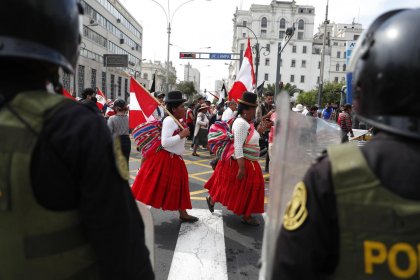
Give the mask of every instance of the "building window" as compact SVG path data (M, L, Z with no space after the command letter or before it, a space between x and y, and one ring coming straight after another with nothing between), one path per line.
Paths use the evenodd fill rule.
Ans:
M118 96L121 97L121 93L122 89L121 87L122 83L122 77L118 77Z
M78 94L80 95L84 89L85 73L85 66L79 65L78 68Z
M336 65L336 71L339 71L340 66L338 62Z
M96 78L97 70L95 69L91 69L91 88L95 88L97 87L96 82L97 79Z
M110 85L110 97L113 101L115 98L115 75L113 74L111 74Z
M266 44L266 49L269 53L270 51L270 44Z
M148 80L148 73L143 73L143 79Z
M261 38L266 38L267 30L261 30Z
M107 88L106 86L107 84L107 80L106 82L107 77L106 76L106 72L102 72L102 90L106 97Z
M338 42L333 42L333 46L338 46Z
M294 82L294 75L291 75L290 77L290 81L291 83Z
M343 64L342 68L345 73L346 70L346 64Z
M306 68L306 60L302 60L301 68L302 66L302 68Z
M66 73L64 73L63 76L63 87L68 91L70 91L70 74Z
M246 33L242 33L242 38L246 38Z
M261 20L261 28L267 28L267 18L265 17L264 16Z
M244 20L242 25L245 26L247 26L247 21Z
M357 40L358 39L360 35L354 35L354 39L352 40Z
M335 83L338 83L338 77L335 77L334 80Z
M344 50L343 54L343 58L346 58L346 52Z
M279 31L279 38L282 39L285 37L285 31Z
M313 50L314 54L320 54L321 51L319 50L321 49L315 48Z
M267 58L265 60L265 65L268 66L270 65L270 60L271 59Z
M298 21L298 30L304 30L304 22L302 19Z
M303 40L303 32L298 32L298 38L296 39L300 40Z
M241 53L245 50L244 49L245 44L243 43L241 43L240 46L240 51Z
M297 48L294 44L292 47L292 53L296 53Z
M321 67L321 62L319 60L318 65L318 69L322 68Z
M295 67L296 62L297 61L293 60L291 62L291 67Z
M345 77L342 77L341 79L341 83L345 83Z
M303 46L302 53L307 53L307 46Z
M125 82L124 88L125 100L129 99L128 98L128 93L129 95L128 90L128 80L126 77Z
M301 75L300 80L301 83L304 83L305 81L305 76L303 75Z
M264 75L264 80L267 81L268 81L269 77L269 75L270 74L266 73Z
M337 58L340 58L341 56L341 52L339 51L337 51Z
M286 21L283 17L280 21L280 29L285 29L286 25Z

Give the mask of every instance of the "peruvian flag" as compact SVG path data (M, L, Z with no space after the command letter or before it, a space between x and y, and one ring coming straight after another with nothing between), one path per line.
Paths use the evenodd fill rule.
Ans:
M152 97L150 93L132 77L130 79L130 97L129 120L129 125L130 129L133 129L143 122L155 120L152 114L156 109L159 105L158 101L153 97Z
M256 83L253 66L252 53L250 43L250 39L248 38L247 48L245 52L243 61L235 82L234 83L229 93L229 100L233 100L237 101L242 95L246 91L253 92L253 87Z
M106 102L106 98L105 96L99 88L97 88L96 94L97 102L96 104L100 111L102 111L104 106Z
M62 91L63 96L76 101L76 100L63 86Z

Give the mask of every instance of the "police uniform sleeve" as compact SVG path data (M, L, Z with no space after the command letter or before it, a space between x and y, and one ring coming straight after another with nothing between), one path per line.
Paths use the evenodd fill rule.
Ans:
M339 253L338 252L339 236L337 220L337 213L335 196L333 192L330 163L328 158L324 158L319 162L311 167L304 177L302 186L306 189L306 205L307 215L302 224L298 224L296 229L286 228L283 223L280 236L278 237L274 264L273 279L304 279L308 280L313 279L324 279L325 276L333 273L337 265Z
M103 118L76 103L71 103L61 107L44 126L33 154L31 169L32 186L35 196L39 203L50 210L59 211L75 209L80 211L81 222L89 241L92 245L97 258L101 279L154 279L153 273L144 240L144 225L140 216L127 181L118 172L114 155L112 138Z

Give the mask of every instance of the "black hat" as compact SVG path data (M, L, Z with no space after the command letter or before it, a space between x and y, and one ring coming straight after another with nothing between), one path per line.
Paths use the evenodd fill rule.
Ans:
M237 102L253 107L257 107L257 95L253 93L249 92L244 92L241 98L237 100L239 101Z
M164 101L166 102L164 103L181 103L186 101L186 99L183 99L182 92L180 91L170 91L167 96Z

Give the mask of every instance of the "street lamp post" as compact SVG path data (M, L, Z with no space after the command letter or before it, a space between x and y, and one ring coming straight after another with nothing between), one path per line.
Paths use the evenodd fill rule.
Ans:
M278 96L278 93L279 95L281 89L280 86L280 76L281 60L281 56L282 52L287 45L288 43L291 39L293 37L295 28L293 24L293 27L290 27L286 29L286 35L285 40L288 36L288 38L283 47L281 42L278 43L278 50L277 65L276 78L275 95Z
M236 27L248 28L247 29L253 34L256 41L256 43L253 47L254 50L256 55L255 60L255 68L256 84L256 88L258 85L258 72L260 59L260 55L261 51L265 49L264 55L266 56L271 52L265 47L260 47L258 39L256 35L252 29L244 25L236 25Z
M166 16L167 24L167 32L168 36L167 49L167 55L166 76L166 92L169 92L169 72L170 66L169 68L170 51L170 47L171 43L170 42L171 28L171 24L173 20L175 14L180 8L186 4L191 2L195 0L189 0L183 3L177 7L172 15L170 13L170 9L169 0L167 0L167 10L158 2L154 0L150 0L152 1L160 6L164 12ZM206 1L210 1L212 0L208 0Z

